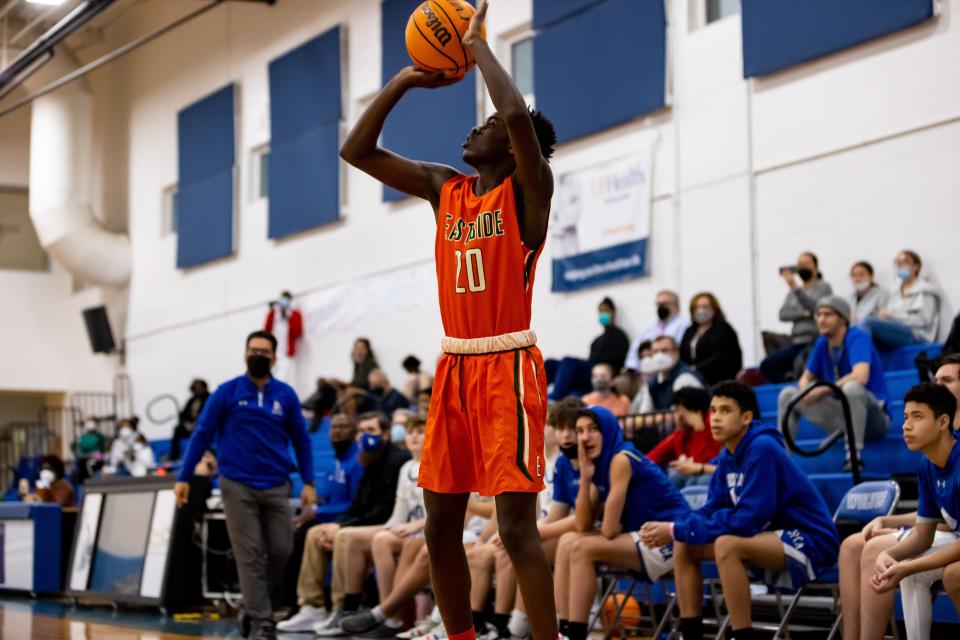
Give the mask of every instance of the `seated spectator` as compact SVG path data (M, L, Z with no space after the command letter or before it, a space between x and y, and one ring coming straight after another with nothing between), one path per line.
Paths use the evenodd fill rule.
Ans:
M369 382L369 393L372 395L375 406L374 410L382 412L391 417L397 409L408 408L410 403L402 393L391 387L389 379L381 369L373 369L368 376Z
M180 414L179 419L172 436L169 460L175 461L180 459L182 454L182 442L189 439L199 416L206 402L210 395L207 383L201 379L196 379L191 382L190 389L191 395Z
M854 291L849 300L852 309L851 320L852 324L858 324L867 318L876 316L887 304L889 297L889 293L875 282L874 275L874 270L871 264L865 261L858 261L852 266L850 275Z
M672 548L668 542L662 545L646 546L640 544L639 531L645 522L682 519L691 511L685 499L659 468L623 439L619 423L611 413L600 407L591 407L580 412L577 423L580 478L575 513L577 533L566 534L561 542L557 557L555 595L561 635L572 640L586 640L588 619L597 588L596 564L601 563L642 572L649 580L656 580L673 570ZM591 535L598 517L602 517L599 535Z
M402 390L404 396L409 400L411 404L415 404L421 390L426 389L431 387L433 383L433 378L430 374L421 371L421 361L413 355L409 355L403 361L402 366L407 373L407 377Z
M901 540L903 531L916 525L918 514L914 512L875 518L859 532L846 538L841 545L839 562L840 584L840 599L843 618L843 640L858 640L862 638L879 638L884 636L894 606L895 594L893 590L878 592L871 588L869 583L879 554L895 546ZM952 355L942 359L935 371L936 383L947 388L960 404L960 356ZM914 620L917 627L921 629L928 628L932 620L932 612L919 611ZM934 546L941 546L944 535L951 536L945 525L941 525L935 535ZM954 417L953 429L960 429L960 411ZM949 566L945 572L945 583L950 570Z
M787 407L801 391L818 380L830 381L842 390L849 403L853 430L858 453L862 451L864 441L882 438L889 426L889 417L884 410L884 403L889 399L883 368L877 352L867 334L856 327L850 327L850 307L844 299L838 296L827 296L819 302L817 308L817 324L820 333L797 387L788 387L781 391L778 404L778 425L782 425ZM845 429L843 410L838 399L834 398L828 387L821 387L808 394L789 416L790 433L795 437L801 416L828 433ZM848 443L845 470L850 470Z
M947 338L944 343L942 350L942 355L948 355L958 353L960 353L960 314L958 314L954 320Z
M656 311L658 320L640 332L639 336L634 340L630 347L625 364L626 368L636 372L640 372L640 364L642 356L640 356L641 346L644 342L651 342L662 336L671 336L678 345L690 323L680 312L680 304L678 295L670 290L664 290L656 293Z
M98 419L91 416L84 419L81 436L74 445L74 454L76 458L78 481L81 485L98 468L103 464L103 458L108 449L105 435L100 431Z
M936 341L939 331L940 297L932 283L920 277L922 262L919 254L905 249L898 254L895 263L897 277L900 283L892 292L887 303L876 315L862 320L862 325L871 335L875 343L882 349L892 349L911 344Z
M957 559L960 555L960 450L952 427L957 411L957 400L947 388L933 383L921 383L910 390L904 397L904 439L909 449L923 453L918 470L918 509L915 527L896 544L878 555L869 584L876 593L887 593L900 587L907 638L929 638L932 615L932 585L941 579L947 587L952 583L945 575L945 567L960 569ZM937 531L940 524L945 524L949 531Z
M705 389L694 387L684 387L675 393L673 399L676 416L676 429L647 454L648 458L662 468L669 468L668 478L678 487L709 484L715 469L713 462L720 450L720 444L714 439L709 427L709 394Z
M415 557L414 548L419 552L419 544L408 547L403 568L399 566L399 557L407 540L411 538L423 539L423 532L426 522L423 491L417 484L421 455L423 447L425 424L423 420L412 418L407 424L405 437L406 447L413 457L401 467L394 505L393 513L381 530L374 535L369 553L375 565L378 589L381 602L387 600L392 590L397 571L404 574ZM392 637L402 630L403 623L402 616L389 616L379 607L343 618L340 629L351 635L368 634L377 637ZM355 592L359 594L367 573L368 563L364 555L367 550L353 551L348 544L347 577L347 593Z
M626 377L630 381L626 389L627 394L633 398L631 405L631 414L640 413L640 407L652 404L648 384L655 374L651 371L644 371L644 361L650 367L653 363L650 358L653 354L651 341L645 341L638 345L639 369L635 372L627 371L625 376L618 376L621 381Z
M42 457L35 493L23 496L25 502L56 503L63 507L74 507L74 488L66 478L64 462L57 456L52 454Z
M586 404L600 406L608 409L617 417L628 415L630 410L630 401L629 397L620 393L613 385L613 369L606 363L595 364L592 370L591 382L594 391L584 396L582 401Z
M661 336L653 341L651 355L641 361L642 373L651 375L647 388L648 394L638 394L631 407L631 413L649 413L655 411L668 409L674 404L673 398L676 391L685 387L692 387L703 389L704 385L700 377L685 363L680 360L678 344L672 336Z
M639 535L643 543L654 548L674 541L675 576L680 610L680 630L685 640L704 640L702 610L704 590L701 562L716 561L733 636L737 640L757 638L752 628L751 596L748 569L753 568L769 572L768 583L794 590L835 565L839 543L837 530L821 494L785 450L782 436L774 427L755 423L758 402L752 389L738 382L723 382L711 390L711 430L724 447L704 507L672 522L646 522Z
M767 380L776 384L796 379L795 362L806 352L817 336L817 330L814 315L816 304L822 298L832 293L832 287L823 280L816 255L810 252L804 252L799 257L796 267L782 268L780 274L788 286L789 290L779 312L780 321L792 323L790 343L771 354L761 362L760 369Z
M144 477L150 474L156 467L156 460L153 451L145 437L135 429L136 423L133 418L121 421L117 436L113 441L111 445L108 463L103 470L105 474L110 475L116 474L137 477Z
M691 300L690 311L693 323L684 333L680 347L680 358L698 374L706 384L711 385L723 380L733 379L742 367L742 353L736 332L730 324L726 322L724 314L717 300L710 292L697 293Z
M369 376L371 372L379 367L371 346L369 339L360 337L356 339L352 348L351 357L354 367L353 372L353 376L350 383L351 386L365 390L369 389Z
M391 417L392 422L391 427L391 440L399 445L401 442L405 442L407 428L407 424L413 419L417 418L416 414L408 408L399 408L392 412Z
M390 441L390 422L386 415L379 413L362 414L358 420L360 456L363 471L358 488L349 508L330 522L314 526L307 533L297 586L298 603L305 614L283 630L303 629L323 630L325 635L341 635L339 628L340 621L349 614L356 612L359 605L359 595L355 593L346 594L346 565L348 556L347 545L354 550L369 546L374 534L379 531L392 513L400 469L410 457ZM323 612L327 598L324 593L327 568L331 561L333 566L330 598L332 605L327 613Z
M598 305L598 320L604 331L591 342L588 361L573 357L565 357L561 360L547 359L544 364L548 382L552 387L550 398L554 400L560 400L571 395L582 395L591 391L590 378L591 367L597 364L606 364L610 366L615 375L620 372L626 359L630 342L624 331L616 325L616 308L611 298L605 297Z
M314 433L319 429L324 418L332 412L337 403L337 398L338 392L336 386L321 376L316 382L316 390L302 403L302 407L309 412L310 421L308 427L310 432Z
M431 402L432 390L432 386L421 390L420 391L417 398L416 409L416 415L425 420L427 417Z
M311 520L319 523L332 521L349 508L357 492L364 469L360 464L360 446L356 439L357 425L344 414L337 414L330 420L329 437L334 453L334 463L327 473L327 480L324 491L317 496L318 502L313 510L314 516Z

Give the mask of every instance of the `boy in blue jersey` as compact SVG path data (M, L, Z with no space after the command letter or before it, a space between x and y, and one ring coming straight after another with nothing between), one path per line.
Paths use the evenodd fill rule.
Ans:
M558 558L555 591L562 633L571 640L585 640L590 609L596 593L596 563L606 563L638 571L655 580L672 570L672 549L668 543L650 548L640 543L638 530L647 521L681 519L690 512L687 502L659 467L640 453L631 443L624 442L620 425L616 417L606 408L594 406L580 412L577 421L580 473L580 485L577 493L575 514L578 537L568 546L569 552ZM594 524L602 509L602 522L598 533Z
M781 587L796 588L836 563L839 543L838 534L824 500L800 468L787 455L780 432L773 426L752 424L758 413L756 396L750 387L733 381L718 383L711 391L711 432L724 446L703 508L673 522L652 522L644 525L640 537L645 544L655 547L674 541L675 572L681 617L680 624L684 640L702 640L703 561L716 561L729 613L733 639L740 640L756 637L752 625L749 565L765 571L767 581Z
M209 399L199 417L174 489L179 508L189 500L189 481L198 462L216 437L223 504L228 532L235 557L244 604L238 621L243 638L255 630L257 639L275 638L272 602L282 581L284 567L292 551L294 532L288 499L291 491L289 474L295 469L288 451L293 446L304 485L300 500L305 507L316 502L312 453L299 401L293 388L271 376L271 368L275 362L277 341L273 335L263 330L249 334L246 343L247 373L222 384Z
M908 639L929 637L932 608L931 585L944 577L944 567L960 561L960 448L952 428L958 401L946 387L933 383L921 383L910 390L905 396L903 436L908 448L923 454L918 471L918 508L916 524L899 543L878 555L871 585L880 594L900 586ZM937 532L940 523L946 524L950 532Z

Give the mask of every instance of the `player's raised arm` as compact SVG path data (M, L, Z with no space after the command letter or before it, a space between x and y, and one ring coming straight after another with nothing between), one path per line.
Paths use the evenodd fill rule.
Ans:
M411 66L403 69L387 83L350 131L340 151L340 155L345 161L391 187L402 192L430 201L436 211L439 199L439 191L444 182L457 173L453 168L443 165L417 161L405 158L379 147L377 143L387 116L404 94L411 88L435 88L451 84L454 80L446 79L442 73L430 73Z
M525 243L530 247L539 246L546 234L550 203L553 192L553 176L546 159L543 155L530 112L522 96L509 75L494 55L482 34L483 23L488 7L488 0L480 0L480 4L461 41L472 53L481 72L499 117L506 125L516 164L516 176L521 186L524 224L523 234Z

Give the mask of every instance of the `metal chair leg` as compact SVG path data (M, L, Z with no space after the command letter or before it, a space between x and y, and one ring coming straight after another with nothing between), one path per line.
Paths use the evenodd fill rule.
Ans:
M780 625L774 635L772 640L779 640L782 634L785 639L789 640L789 622L800 600L804 589L801 587L795 594L787 608L785 613L782 608L782 599L780 594L777 595L778 609L781 619Z
M617 627L621 638L626 636L622 619L622 613L628 600L632 595L635 589L637 582L636 580L631 580L630 587L618 604L615 605L615 613L608 629L604 635L604 640L609 640L612 636L614 628ZM616 603L616 597L613 601ZM613 584L616 585L616 580Z
M826 640L833 640L839 630L842 623L842 612L837 615L837 619L831 628Z
M677 602L677 598L676 594L672 594L667 600L665 612L659 623L654 630L652 637L653 640L659 640L661 635L668 624L672 622L673 618L672 613ZM672 637L672 628L671 632L668 636L668 639Z
M603 608L607 600L616 588L616 579L612 579L611 583L604 593L600 601L600 606L597 613L589 622L587 631L588 633L592 632L597 622L602 616Z

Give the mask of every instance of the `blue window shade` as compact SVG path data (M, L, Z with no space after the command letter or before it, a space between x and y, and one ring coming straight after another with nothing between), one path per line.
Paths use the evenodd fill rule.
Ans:
M763 76L898 31L933 17L933 0L873 0L869 2L846 0L742 0L744 77Z
M549 26L557 22L605 0L533 0L533 28L538 30Z
M341 30L336 27L277 58L269 64L271 143L268 159L267 186L269 212L268 237L277 239L312 229L339 219L340 187L339 131L342 114L341 83Z
M383 146L393 152L411 159L448 164L463 172L468 170L462 159L462 143L476 123L476 98L474 69L462 81L448 87L433 90L413 89L404 96L387 119L381 138ZM401 69L412 64L405 47L405 27L410 15L422 0L382 0L382 79L385 84ZM384 186L384 201L395 201L407 198L406 194Z
M569 17L539 32L535 37L533 57L536 104L555 124L559 141L564 142L607 129L663 107L665 103L666 27L663 3L659 0L609 0ZM629 35L624 30L624 25L629 25Z
M234 110L234 85L229 85L185 108L178 113L178 190L175 201L178 241L177 268L189 268L227 257L233 253L233 175L235 155Z

